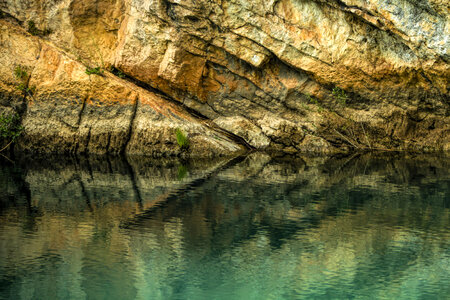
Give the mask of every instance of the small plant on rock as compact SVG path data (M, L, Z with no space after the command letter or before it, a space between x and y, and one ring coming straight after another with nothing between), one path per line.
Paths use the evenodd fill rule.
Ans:
M314 97L310 95L307 95L308 100L310 104L314 104L318 105L319 104L318 100Z
M46 27L45 27L43 31L42 29L42 35L44 36L49 35L53 32L52 31L50 28Z
M177 127L175 131L177 142L181 150L187 150L189 147L189 140L187 136L178 128Z
M122 79L126 77L125 75L121 70L117 70L115 74L117 76Z
M316 105L317 106L317 110L320 114L323 110L323 108L320 103L318 99L315 97L308 94L307 93L307 98L309 103L312 104Z
M103 75L103 71L104 72L102 68L100 67L96 67L90 68L92 67L87 67L85 71L86 74L89 75L96 74L94 75L99 75L99 76Z
M34 21L30 20L29 22L28 20L28 28L27 30L31 35L36 36L40 36L42 37L48 35L52 33L51 29L50 29L47 27L43 30L38 29Z
M111 66L110 65L109 71L116 76L122 79L126 77L126 74L121 71L122 70L115 68L117 67Z
M334 89L333 87L332 93L333 97L339 102L343 105L344 105L347 103L348 97L344 90L340 89L339 87L335 87Z
M27 87L25 83L20 83L15 87L19 90L23 92L32 96L34 95L36 88L35 86L29 87Z
M24 66L18 65L14 70L14 75L19 82L16 86L16 90L17 89L23 92L32 96L34 93L36 88L35 86L29 87L28 85L29 75Z
M14 69L14 74L17 79L22 81L26 81L28 78L28 74L26 70L23 66L19 65Z
M35 36L40 34L40 32L38 28L36 26L34 21L30 20L29 22L28 20L28 30L27 30L31 35Z
M23 128L20 124L20 118L17 113L13 113L7 114L4 113L0 115L0 137L1 141L6 141L8 144L0 150L0 152L6 149L10 144L14 142L17 137L19 137L23 130Z

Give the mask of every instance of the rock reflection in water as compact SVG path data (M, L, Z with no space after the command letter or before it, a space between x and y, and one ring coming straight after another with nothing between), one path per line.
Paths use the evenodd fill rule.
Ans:
M13 165L1 162L0 172L0 298L139 299L185 299L338 298L360 297L391 298L442 297L450 292L446 284L450 280L449 255L450 158L445 156L366 155L338 158L320 158L274 159L265 154L255 153L246 157L220 161L198 161L156 160L133 157L126 160L101 157L82 157L34 160L24 159Z

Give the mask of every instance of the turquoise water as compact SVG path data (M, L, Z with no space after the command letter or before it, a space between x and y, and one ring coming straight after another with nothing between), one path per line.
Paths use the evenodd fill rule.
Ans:
M0 299L447 299L450 292L450 157L375 154L336 158L273 158L256 153L249 156L230 160L211 161L156 160L140 158L77 157L69 158L15 158L13 163L7 160L0 161Z

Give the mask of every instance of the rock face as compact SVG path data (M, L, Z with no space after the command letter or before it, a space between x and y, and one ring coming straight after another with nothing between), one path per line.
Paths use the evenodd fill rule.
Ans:
M304 0L201 1L187 0L43 0L39 1L3 0L0 4L2 14L0 38L0 94L3 110L15 109L21 113L25 132L16 145L20 148L37 151L152 154L158 156L163 154L176 155L182 152L176 143L174 128L181 128L189 137L191 147L186 154L196 156L236 153L246 148L264 149L283 153L314 152L330 153L372 149L429 151L450 150L450 52L450 5L448 1L384 0L344 0L340 1ZM31 75L27 83L32 92L21 92L14 88L18 83L12 71L18 66L26 68ZM103 75L86 75L86 67L103 67Z

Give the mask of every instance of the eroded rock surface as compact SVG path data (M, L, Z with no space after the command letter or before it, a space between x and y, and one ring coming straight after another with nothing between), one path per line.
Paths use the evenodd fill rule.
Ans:
M253 1L131 0L63 0L35 1L5 0L0 3L3 18L0 45L2 56L0 91L3 107L20 106L22 99L26 105L23 116L25 134L19 143L19 147L40 151L67 149L74 152L124 152L156 155L181 153L173 134L174 128L181 127L192 137L190 153L198 156L231 153L242 150L242 146L288 153L309 152L331 153L365 149L433 151L450 149L450 74L449 5L447 1L385 0L347 0L341 1L303 0ZM28 85L36 87L34 96L23 96L14 89L15 80L12 71L17 65L28 67L32 75ZM123 80L106 71L103 76L85 74L85 66L114 68L114 74L128 77ZM24 31L34 24L39 37L34 37Z
M185 154L177 144L175 131L178 127L192 142L189 156L213 156L241 152L244 148L222 134L205 125L202 120L193 116L181 107L166 100L162 96L146 90L108 73L101 75L87 75L85 66L69 57L55 47L34 37L24 35L20 28L10 27L3 22L2 36L9 36L3 44L5 64L12 69L19 64L29 75L28 84L30 91L26 92L15 89L19 79L14 77L13 71L3 73L2 87L9 92L12 103L19 102L16 106L23 107L23 122L24 132L17 144L21 149L34 152L101 153L117 153L144 154L156 156ZM14 49L21 49L29 53L30 57L15 55Z

